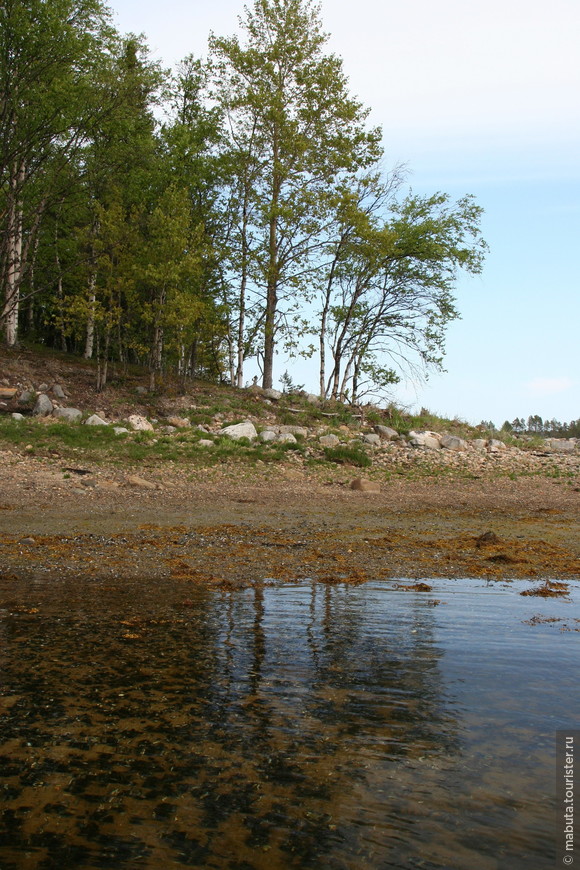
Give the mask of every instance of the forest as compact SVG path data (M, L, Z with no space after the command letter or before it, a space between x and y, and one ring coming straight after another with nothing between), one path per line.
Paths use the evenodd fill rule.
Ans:
M446 326L459 316L454 293L459 272L480 273L487 248L480 231L481 209L470 194L455 201L442 192L420 197L409 188L405 166L386 168L382 130L369 125L369 111L350 91L341 60L329 52L318 7L309 0L256 0L241 16L240 36L209 36L207 58L187 57L172 71L151 60L144 38L115 31L110 9L99 0L4 0L0 13L0 331L8 348L27 341L95 360L99 389L105 387L111 363L147 365L153 390L169 373L244 386L249 360L261 372L263 388L273 387L276 365L299 354L311 359L321 397L353 400L385 390L409 373L419 378L443 367Z

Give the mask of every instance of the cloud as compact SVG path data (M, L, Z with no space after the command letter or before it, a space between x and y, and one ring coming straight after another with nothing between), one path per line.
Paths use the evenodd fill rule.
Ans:
M560 377L556 378L537 378L527 383L526 386L529 392L536 396L546 396L553 395L565 392L574 386L574 381L568 377Z

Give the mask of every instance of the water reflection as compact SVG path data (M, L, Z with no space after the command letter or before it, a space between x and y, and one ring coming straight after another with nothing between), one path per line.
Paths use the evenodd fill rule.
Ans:
M507 591L489 596L471 589L458 596L456 583L438 608L426 595L388 591L381 586L259 585L243 591L204 589L178 583L106 586L85 581L77 584L3 584L2 595L0 758L3 769L0 863L1 868L145 867L272 868L506 868L551 867L555 833L546 807L553 807L551 742L554 730L578 720L578 702L567 698L565 721L554 714L561 676L557 657L565 652L570 669L578 660L576 637L547 627L522 625L531 602ZM543 611L563 605L542 601ZM536 660L530 670L530 643Z

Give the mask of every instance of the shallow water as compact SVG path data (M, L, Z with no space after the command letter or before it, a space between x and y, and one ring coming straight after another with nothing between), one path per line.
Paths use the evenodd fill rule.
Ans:
M6 580L0 583L0 761L2 768L0 868L228 868L232 870L435 868L466 870L538 870L555 866L555 732L580 722L580 699L574 688L580 659L580 611L576 599L542 599L518 595L529 584L434 580L432 593L398 590L384 583L358 586L264 583L244 591L229 591L170 581L151 583L32 582L16 585Z

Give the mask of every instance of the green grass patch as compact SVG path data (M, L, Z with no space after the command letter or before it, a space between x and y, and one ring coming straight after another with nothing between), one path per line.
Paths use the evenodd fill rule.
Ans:
M347 445L340 445L335 448L324 448L324 454L327 461L337 464L350 465L357 467L368 467L372 465L372 461L366 452L361 447L351 447Z

